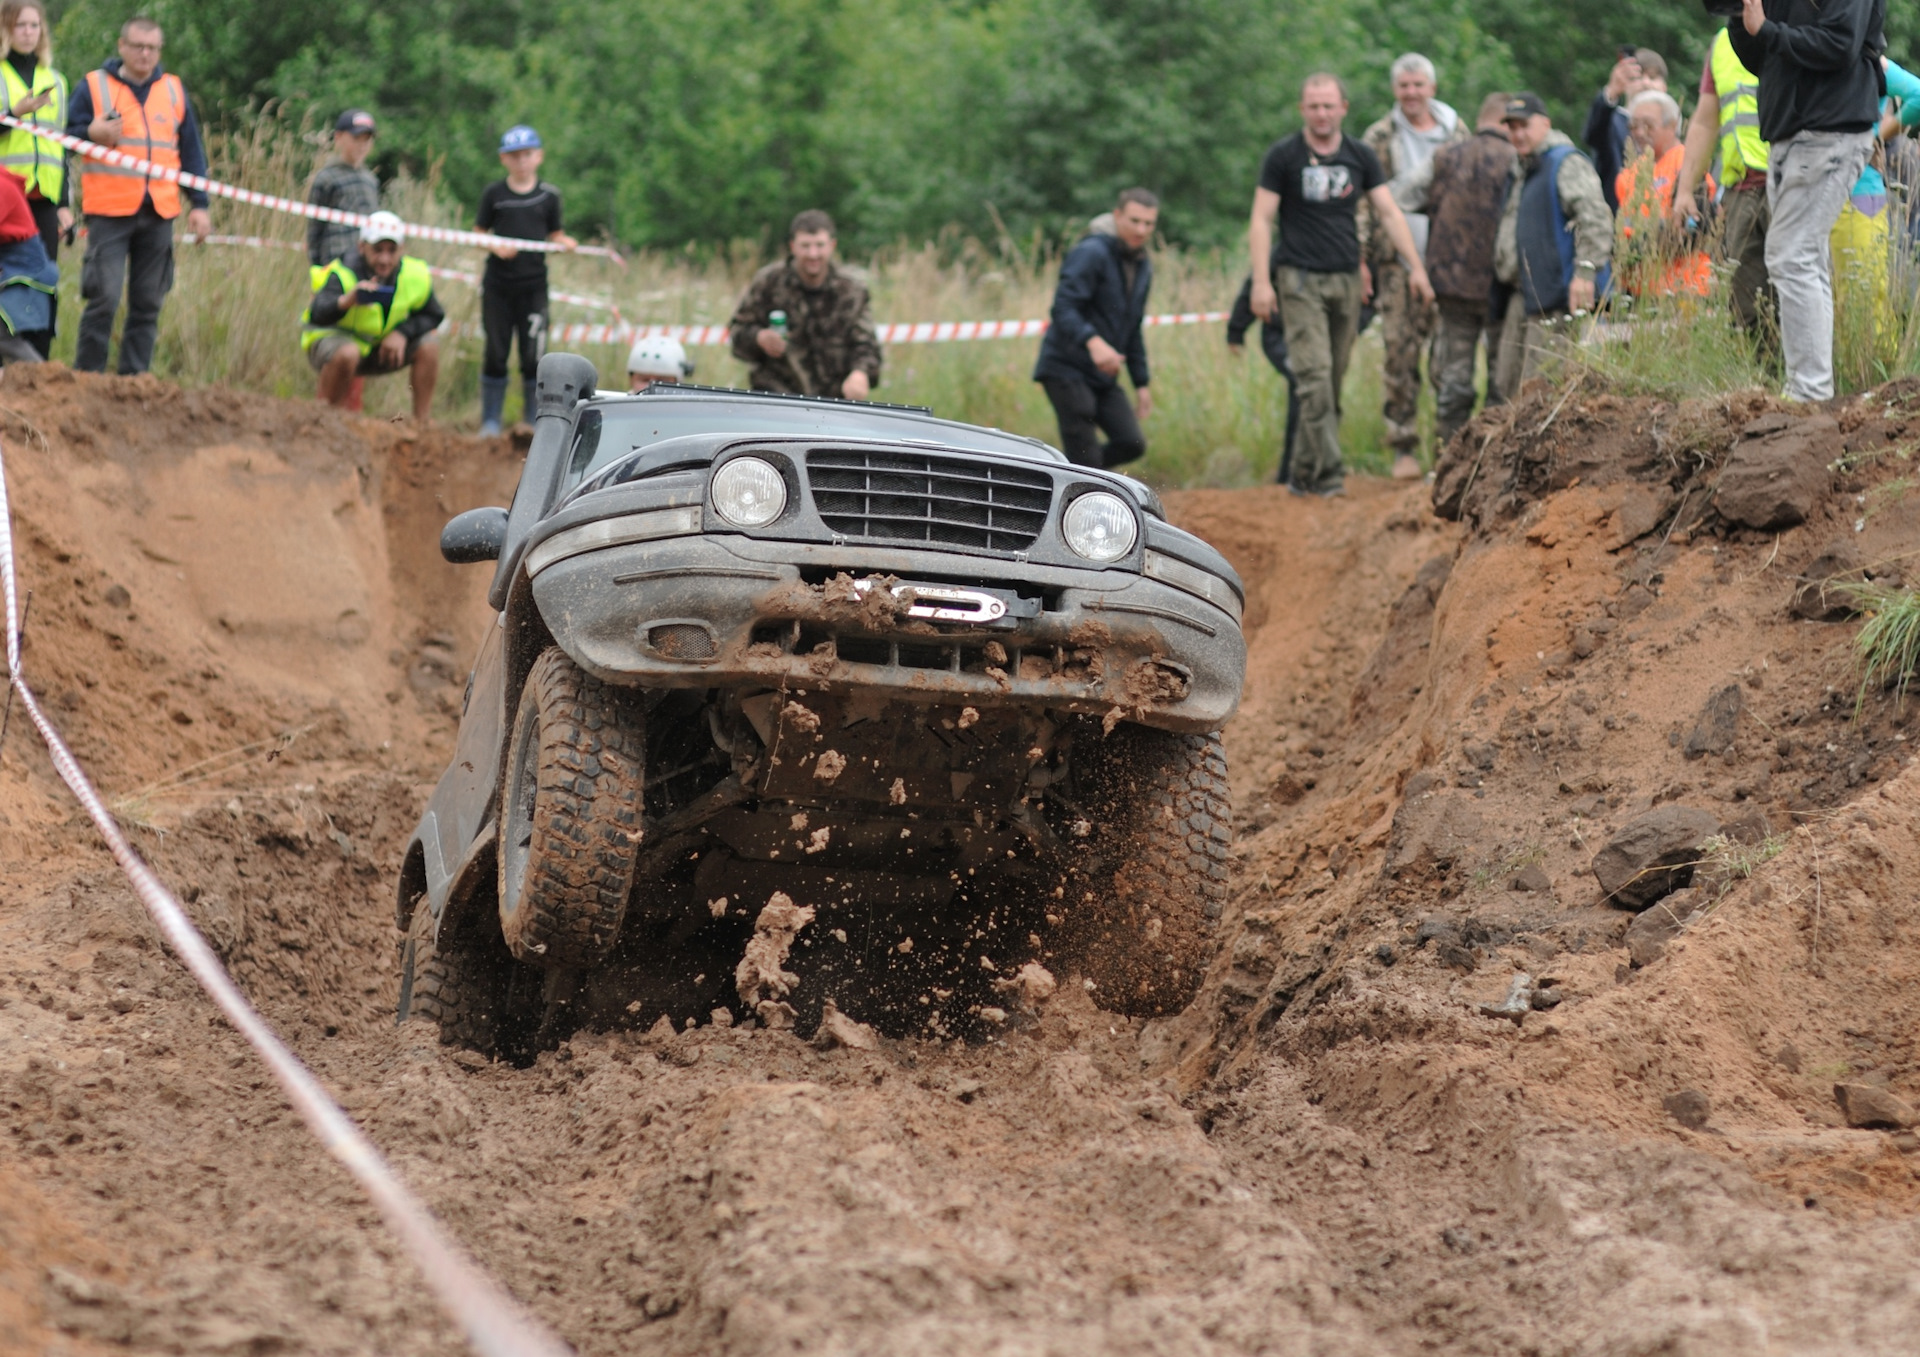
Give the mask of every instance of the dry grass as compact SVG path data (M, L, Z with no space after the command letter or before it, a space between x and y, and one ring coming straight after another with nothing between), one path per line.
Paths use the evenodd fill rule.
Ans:
M298 319L308 295L305 256L292 250L180 246L175 287L163 314L155 372L190 385L223 384L290 398L311 394L314 379L297 345ZM1226 351L1222 324L1156 328L1147 332L1157 408L1147 427L1150 452L1134 471L1159 484L1235 486L1270 478L1277 464L1285 414L1285 387L1252 346L1237 360ZM950 235L935 242L897 246L862 262L881 321L1020 319L1047 315L1059 257L1036 241L985 243ZM879 398L930 407L939 414L1056 441L1058 427L1040 389L1031 379L1037 339L890 345ZM553 261L554 288L610 299L627 319L640 323L723 324L760 259L756 245L726 250L642 253L623 270L604 260L560 257ZM214 177L286 196L302 197L311 174L325 159L326 137L263 119L240 134L214 138L211 147ZM1237 253L1165 251L1156 256L1155 311L1225 311L1244 274ZM465 284L445 280L436 291L459 332L445 348L435 416L458 427L477 425L478 293ZM1348 463L1360 471L1384 471L1389 459L1381 446L1379 338L1376 330L1361 339L1343 397ZM431 177L389 184L386 204L411 221L470 226L469 210L451 203ZM216 199L214 231L303 243L303 219ZM62 331L53 356L70 362L78 323L79 250L63 255ZM694 349L698 382L744 386L746 370L721 347ZM398 416L410 405L403 377L368 382L365 407L372 416ZM436 265L478 272L482 258L476 250L417 242L408 249ZM624 347L584 347L612 386L624 369ZM554 323L606 320L604 313L556 302ZM507 407L510 419L518 412L517 382Z

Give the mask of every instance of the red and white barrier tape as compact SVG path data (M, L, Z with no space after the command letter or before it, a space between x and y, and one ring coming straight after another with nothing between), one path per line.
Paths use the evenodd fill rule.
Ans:
M188 232L181 237L181 243L189 245L199 244L285 250L305 253L306 247L300 243L264 237L223 234L209 234L204 238ZM562 291L550 290L548 294L550 300L611 312L618 316L620 311L614 303L598 298ZM482 283L481 275L472 272L428 265L430 276L460 282L478 288Z
M723 346L729 343L729 328L724 325L637 325L630 323L602 324L572 323L550 327L548 344L561 343L616 345L642 338L671 338L689 346ZM880 342L896 344L950 342L1035 337L1045 333L1051 322L1045 319L973 322L929 322L885 324L876 327ZM1143 325L1152 327L1220 323L1228 319L1228 312L1160 313L1143 318Z
M251 205L318 220L363 226L369 221L368 216L275 196L231 185L171 167L163 167L136 156L0 113L0 125L31 133L82 156L168 182ZM409 223L404 224L408 237L487 248L499 243L500 237L479 232ZM625 267L624 257L611 247L582 245L569 252L607 258ZM566 247L548 241L514 241L519 249L535 252L564 252Z
M362 1187L416 1263L447 1314L464 1331L473 1349L487 1357L569 1357L570 1349L480 1269L458 1245L451 1241L368 1139L244 997L177 900L135 850L24 680L11 523L5 480L4 452L0 449L0 594L4 594L6 663L9 682L46 745L56 770L90 817L166 941L234 1027L253 1046L324 1148Z

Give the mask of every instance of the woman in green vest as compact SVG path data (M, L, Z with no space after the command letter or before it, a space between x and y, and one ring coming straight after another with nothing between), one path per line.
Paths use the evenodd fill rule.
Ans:
M53 68L49 28L41 0L7 0L0 4L0 81L4 81L4 109L11 116L59 131L63 130L69 98L68 82ZM57 262L61 235L72 229L73 217L68 205L65 153L58 144L22 130L0 127L0 167L23 180L29 205L49 260ZM57 316L57 297L46 330L21 335L45 358L49 355Z

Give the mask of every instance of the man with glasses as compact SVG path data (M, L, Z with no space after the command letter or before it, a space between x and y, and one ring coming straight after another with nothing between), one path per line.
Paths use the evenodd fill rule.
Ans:
M173 227L185 197L190 206L187 229L199 238L210 232L206 193L89 158L81 160L80 190L88 237L80 287L85 305L78 335L75 368L85 371L105 371L114 319L125 283L127 306L118 370L123 375L143 373L151 366L161 307L173 281ZM122 26L117 56L93 72L75 89L68 107L67 132L156 164L205 177L208 166L195 114L179 77L161 70L162 31L152 19L134 18Z

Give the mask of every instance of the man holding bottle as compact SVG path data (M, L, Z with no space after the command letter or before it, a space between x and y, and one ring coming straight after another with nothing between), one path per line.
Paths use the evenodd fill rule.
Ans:
M863 400L879 382L882 356L865 283L835 263L835 225L824 211L808 210L797 214L789 228L787 259L757 271L743 295L729 324L733 357L747 365L752 389Z

